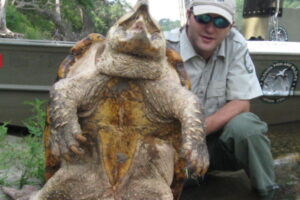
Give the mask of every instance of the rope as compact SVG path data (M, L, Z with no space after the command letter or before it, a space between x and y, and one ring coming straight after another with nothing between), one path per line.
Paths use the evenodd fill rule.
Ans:
M275 13L272 18L273 26L274 27L275 41L278 41L279 39L279 27L278 18L280 7L280 0L276 0L276 9Z

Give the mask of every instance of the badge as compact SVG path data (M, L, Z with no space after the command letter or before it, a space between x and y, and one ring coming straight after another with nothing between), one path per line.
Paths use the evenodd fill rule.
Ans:
M247 51L244 56L244 65L248 73L252 73L254 70L254 65L248 51Z
M273 64L264 71L260 78L260 82L264 97L263 95L262 99L263 101L271 103L278 103L282 102L289 96L293 96L296 86L298 79L298 71L297 67L293 64L285 61L280 61Z
M277 30L277 35L276 32L275 28L272 28L269 33L269 37L271 41L288 41L288 33L286 29L284 27L280 26L279 26Z

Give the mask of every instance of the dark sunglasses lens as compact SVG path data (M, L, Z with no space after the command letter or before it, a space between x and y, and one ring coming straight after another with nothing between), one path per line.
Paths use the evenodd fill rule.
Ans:
M216 17L218 18L214 18L214 25L218 28L225 28L229 26L230 24L225 18L221 17Z
M203 15L195 15L195 17L196 21L200 23L207 24L211 22L212 18L211 16L205 14Z

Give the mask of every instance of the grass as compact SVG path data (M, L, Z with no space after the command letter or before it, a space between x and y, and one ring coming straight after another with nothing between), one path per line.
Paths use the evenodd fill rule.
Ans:
M25 137L19 138L13 138L17 141L13 142L8 142L7 128L8 124L7 122L0 126L0 171L0 185L13 186L11 185L17 186L20 188L26 184L44 184L44 160L43 135L43 131L45 123L45 110L44 108L45 102L37 99L31 102L25 102L32 107L33 116L29 118L24 121L24 125L28 130L29 134ZM19 178L13 180L8 176L15 176Z
M7 129L8 122L4 122L3 125L0 126L0 142L1 142L6 138L7 134L8 127Z

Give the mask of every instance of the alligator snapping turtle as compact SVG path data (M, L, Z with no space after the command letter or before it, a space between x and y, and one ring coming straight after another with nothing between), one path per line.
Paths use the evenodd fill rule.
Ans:
M54 85L50 93L50 134L47 128L45 137L46 151L46 175L49 179L43 188L30 199L45 200L94 200L98 199L105 200L143 200L170 200L179 198L185 176L185 167L191 170L198 175L205 173L208 166L208 156L205 141L200 104L196 96L182 85L185 78L176 67L182 65L180 58L175 52L166 49L166 43L157 23L152 19L148 12L148 2L144 0L139 0L136 5L133 12L127 14L118 20L109 31L106 39L96 34L91 34L88 38L81 41L72 49L72 56L67 58L61 65L58 73L59 79Z

